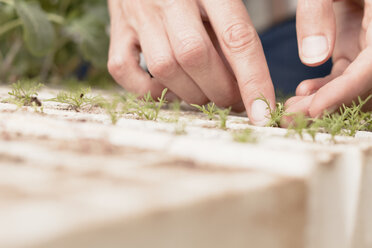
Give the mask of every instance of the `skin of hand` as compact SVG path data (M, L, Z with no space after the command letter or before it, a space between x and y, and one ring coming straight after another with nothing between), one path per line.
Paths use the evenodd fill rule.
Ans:
M257 98L265 97L270 102L271 108L275 108L275 95L270 75L260 40L244 5L242 0L108 0L111 22L110 34L111 38L108 65L109 71L115 80L127 90L141 96L150 91L154 97L158 97L166 86L169 90L167 99L180 98L188 103L201 105L212 101L221 107L233 106L234 111L241 111L245 108L250 119L253 124L262 126L266 124L269 111L266 104ZM153 78L139 67L139 55L141 51L144 55L147 66Z
M336 111L342 104L349 105L354 101L357 102L359 96L363 99L372 94L372 0L361 1L353 0L334 1L330 0L300 0L298 4L297 17L297 28L300 58L304 64L311 66L316 66L322 64L332 56L333 62L333 66L331 74L323 78L312 79L303 81L298 87L296 91L296 96L288 100L286 104L288 113L301 113L314 118L321 116L325 112L330 113ZM372 101L368 101L365 110L372 110ZM291 121L289 117L284 119L284 126Z

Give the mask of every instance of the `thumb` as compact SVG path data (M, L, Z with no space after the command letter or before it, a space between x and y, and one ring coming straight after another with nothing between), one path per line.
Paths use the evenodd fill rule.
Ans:
M336 30L336 26L335 15L333 9L333 0L299 0L297 10L297 19L296 23L300 58L303 63L309 66L317 66L327 61L331 56L333 52L335 42Z

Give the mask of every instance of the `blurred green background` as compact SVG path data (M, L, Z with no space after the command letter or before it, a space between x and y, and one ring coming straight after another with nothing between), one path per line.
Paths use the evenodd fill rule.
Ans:
M105 88L115 85L106 68L109 39L108 33L109 19L106 0L82 0L78 1L68 0L41 0L37 1L17 0L0 0L0 83L11 83L20 79L34 79L45 84L58 85L64 85L73 83L82 83Z

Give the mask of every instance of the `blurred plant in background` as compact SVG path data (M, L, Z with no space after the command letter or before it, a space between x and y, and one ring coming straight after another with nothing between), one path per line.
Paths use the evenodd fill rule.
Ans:
M34 78L47 83L59 83L83 78L91 84L113 83L106 70L107 54L109 40L108 33L109 18L105 0L83 0L79 1L67 0L40 0L36 1L18 0L0 0L0 82L12 82L21 78Z

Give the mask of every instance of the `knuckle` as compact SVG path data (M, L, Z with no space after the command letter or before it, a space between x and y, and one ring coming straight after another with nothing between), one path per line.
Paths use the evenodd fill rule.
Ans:
M175 72L176 70L177 65L174 59L170 57L162 57L164 58L159 58L151 60L148 64L148 68L150 72L155 78L164 79L170 78Z
M192 37L194 38L190 38L184 39L181 43L183 44L175 51L175 55L180 64L184 66L190 67L194 67L198 66L206 61L208 57L208 47L204 41L200 38L196 38Z
M110 58L108 61L107 66L109 73L114 77L119 77L126 73L125 72L126 68L128 68L128 62L122 58L114 57L115 58Z
M241 52L251 47L257 43L258 37L257 33L253 26L243 22L238 22L227 26L227 28L223 31L222 38L226 47L232 52Z

